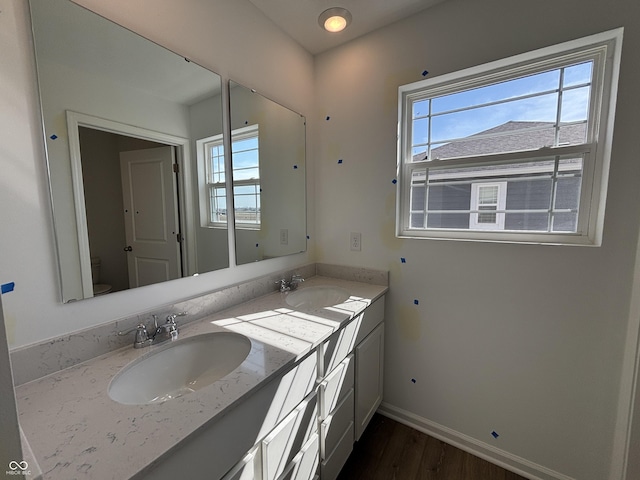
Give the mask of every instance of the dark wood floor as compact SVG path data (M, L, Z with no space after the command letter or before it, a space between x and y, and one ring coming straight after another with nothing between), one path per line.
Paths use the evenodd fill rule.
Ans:
M376 413L359 441L355 445L354 449L337 480L524 480L524 478L413 429Z

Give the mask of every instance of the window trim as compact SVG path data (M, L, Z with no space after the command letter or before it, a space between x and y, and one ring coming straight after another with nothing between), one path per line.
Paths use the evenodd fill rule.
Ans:
M418 238L517 243L601 246L613 130L623 31L623 27L605 32L443 75L399 87L398 96L398 134L396 236L403 238ZM589 59L594 59L594 66L588 128L585 143L580 145L547 147L536 150L413 162L411 146L413 103L424 99L478 87L544 71ZM414 229L410 227L410 205L411 173L417 169L432 169L485 164L493 165L513 161L530 161L534 159L561 156L574 153L583 155L583 178L581 190L577 233L553 232L465 230L457 229Z

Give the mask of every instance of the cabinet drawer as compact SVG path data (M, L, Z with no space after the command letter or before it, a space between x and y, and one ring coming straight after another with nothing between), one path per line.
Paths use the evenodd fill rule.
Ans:
M315 433L302 448L282 475L277 480L309 480L316 478L319 462L319 437Z
M355 341L355 345L357 345L369 335L384 319L385 297L383 296L375 301L368 307L365 310L361 315L360 322Z
M317 379L317 355L311 354L283 376L278 382L277 391L271 400L269 410L266 415L257 438L261 438L270 433L278 423L282 420L315 388Z
M344 327L333 335L318 348L318 372L320 377L323 377L333 370L348 354L352 352L355 346L368 336L371 331L384 320L384 306L385 298L381 297L366 308L364 312L351 321Z
M349 354L320 384L320 420L325 419L347 395L354 385L355 360L353 354Z
M313 392L281 422L275 428L262 442L262 466L263 480L274 480L283 473L285 469L307 441L317 432L317 394Z
M260 478L259 471L260 469L261 453L260 445L256 445L252 450L247 453L244 458L229 471L221 480L246 480Z
M318 349L318 373L321 378L325 376L330 372L352 352L354 347L359 326L360 315L358 317L327 339Z
M354 425L352 423L342 437L331 455L325 460L321 462L321 476L322 480L335 480L348 458L353 448L354 430Z
M320 425L321 454L322 460L329 458L342 440L344 435L349 429L353 429L354 419L354 391L352 388L346 397L338 406ZM354 440L352 435L351 444Z

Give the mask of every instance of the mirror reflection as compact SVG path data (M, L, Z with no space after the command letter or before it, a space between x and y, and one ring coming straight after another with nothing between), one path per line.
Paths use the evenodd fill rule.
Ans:
M67 0L30 0L39 84L63 298L66 302L228 267L228 246L225 205L220 205L214 228L203 220L208 200L199 180L204 166L198 163L197 152L202 138L222 137L221 81L219 76Z
M304 117L235 82L230 83L231 143L236 252L236 264L243 264L306 251L305 130L305 121ZM220 184L215 198L224 198L224 186Z

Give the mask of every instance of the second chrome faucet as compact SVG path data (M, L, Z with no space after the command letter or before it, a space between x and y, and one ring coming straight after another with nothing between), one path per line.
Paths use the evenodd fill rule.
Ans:
M295 290L300 283L304 282L304 278L300 275L294 274L296 275L292 275L291 280L287 280L285 277L275 282L279 287L279 292L286 292L290 291Z

